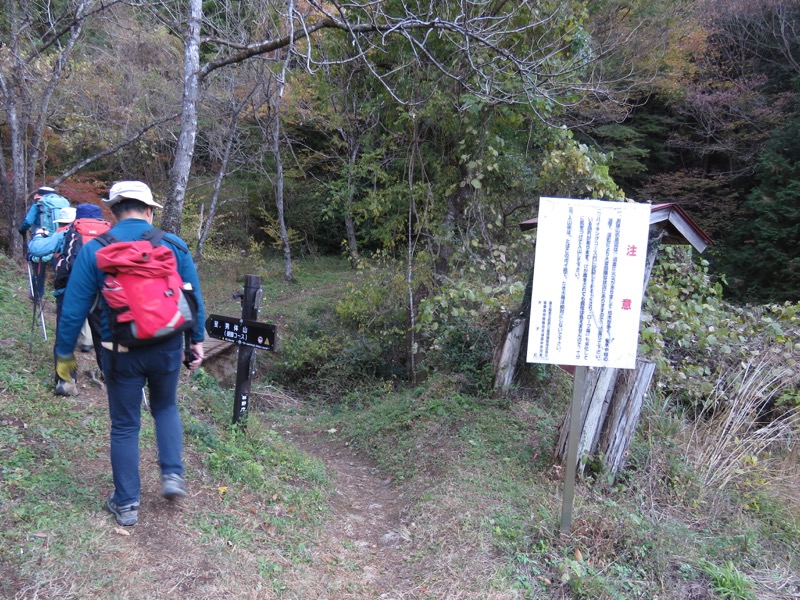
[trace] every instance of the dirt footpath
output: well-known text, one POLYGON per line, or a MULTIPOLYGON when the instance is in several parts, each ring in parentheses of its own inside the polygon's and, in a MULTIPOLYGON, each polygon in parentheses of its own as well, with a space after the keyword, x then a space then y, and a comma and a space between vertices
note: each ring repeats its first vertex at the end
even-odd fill
POLYGON ((305 451, 323 461, 334 483, 334 493, 329 500, 332 515, 316 548, 322 563, 330 566, 318 598, 374 598, 393 600, 416 596, 413 582, 406 566, 406 558, 413 543, 414 524, 407 521, 403 515, 403 496, 392 487, 391 480, 382 477, 375 465, 357 455, 341 441, 332 440, 326 432, 309 433, 296 428, 282 431, 281 435, 305 451))

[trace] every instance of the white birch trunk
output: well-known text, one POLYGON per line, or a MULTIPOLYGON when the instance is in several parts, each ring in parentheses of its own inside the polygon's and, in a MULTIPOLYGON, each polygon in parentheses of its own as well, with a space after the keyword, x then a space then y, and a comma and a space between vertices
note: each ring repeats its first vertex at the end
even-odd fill
POLYGON ((192 164, 197 132, 197 118, 200 93, 200 44, 201 24, 203 15, 202 0, 189 0, 189 13, 185 41, 183 73, 184 77, 184 85, 179 137, 176 148, 174 161, 170 173, 171 188, 170 195, 164 206, 163 216, 160 225, 162 229, 176 234, 180 234, 185 196, 192 164))

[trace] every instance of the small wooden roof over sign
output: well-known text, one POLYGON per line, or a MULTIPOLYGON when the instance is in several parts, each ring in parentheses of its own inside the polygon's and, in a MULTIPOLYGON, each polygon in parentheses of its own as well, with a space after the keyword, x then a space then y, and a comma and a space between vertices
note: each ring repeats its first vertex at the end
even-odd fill
MULTIPOLYGON (((701 254, 712 242, 711 238, 675 203, 651 205, 650 225, 652 230, 656 226, 667 233, 662 239, 662 243, 682 245, 689 244, 701 254)), ((519 227, 524 231, 535 228, 538 223, 538 217, 521 222, 519 227)))

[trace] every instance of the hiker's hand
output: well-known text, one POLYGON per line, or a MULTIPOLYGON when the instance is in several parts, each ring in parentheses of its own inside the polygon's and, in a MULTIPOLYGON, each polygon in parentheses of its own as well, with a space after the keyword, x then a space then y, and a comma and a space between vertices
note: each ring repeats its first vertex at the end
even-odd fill
POLYGON ((34 234, 34 237, 40 236, 43 237, 48 237, 49 233, 47 229, 42 227, 36 230, 34 234))
POLYGON ((187 365, 190 371, 194 370, 200 366, 203 360, 204 356, 203 343, 199 342, 190 344, 190 349, 193 355, 193 360, 187 365))
POLYGON ((77 371, 77 361, 73 352, 70 354, 65 356, 57 355, 56 364, 56 372, 59 378, 67 382, 75 380, 75 375, 77 371))

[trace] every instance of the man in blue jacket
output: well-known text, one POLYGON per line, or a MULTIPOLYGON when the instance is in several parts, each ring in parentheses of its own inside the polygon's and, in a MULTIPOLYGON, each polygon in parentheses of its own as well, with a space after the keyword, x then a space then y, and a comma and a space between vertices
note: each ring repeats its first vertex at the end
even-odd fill
MULTIPOLYGON (((150 412, 154 418, 161 476, 162 495, 170 500, 186 495, 182 457, 182 426, 177 405, 177 386, 184 355, 182 335, 176 335, 161 342, 142 347, 128 348, 113 343, 107 310, 103 310, 101 327, 102 361, 108 396, 111 425, 110 456, 115 489, 106 502, 106 508, 114 515, 118 525, 131 526, 137 523, 140 497, 139 454, 139 437, 143 387, 148 385, 150 412)), ((104 304, 101 292, 106 274, 97 267, 96 253, 103 246, 95 239, 87 243, 78 254, 72 269, 65 296, 56 344, 58 376, 66 380, 77 367, 74 350, 81 327, 97 297, 104 304)), ((109 232, 118 241, 138 241, 152 226, 154 208, 162 208, 154 199, 149 186, 137 180, 114 183, 105 202, 111 209, 118 222, 109 232)), ((190 348, 194 357, 188 368, 196 369, 202 363, 205 313, 197 272, 185 242, 175 235, 165 234, 161 243, 172 250, 177 262, 177 270, 185 283, 191 284, 198 300, 198 315, 191 334, 190 348)))

